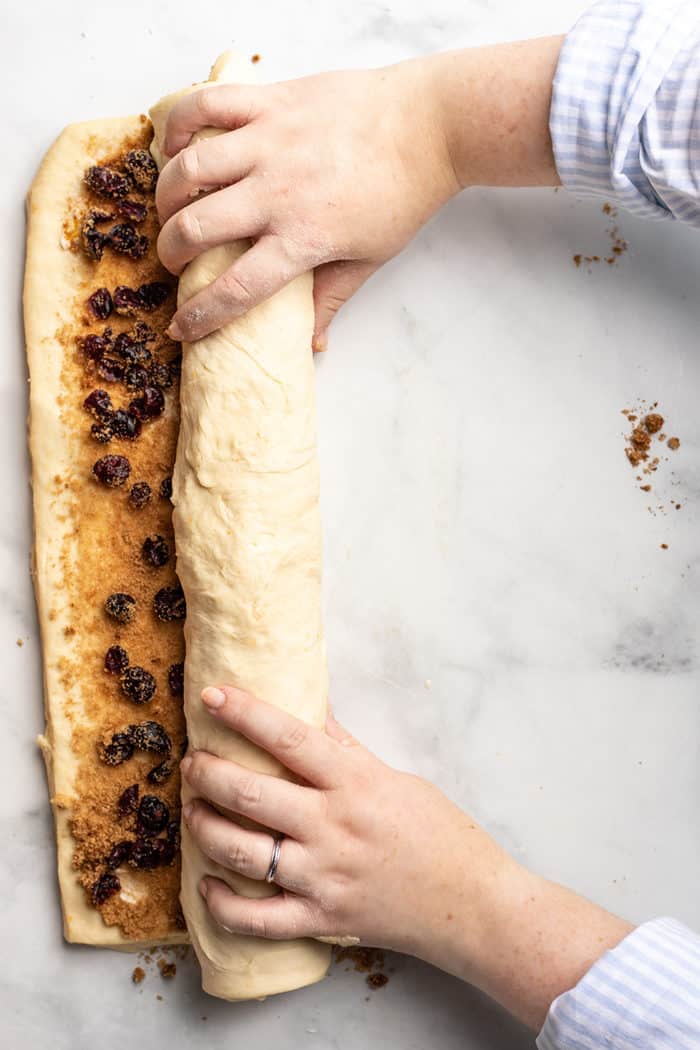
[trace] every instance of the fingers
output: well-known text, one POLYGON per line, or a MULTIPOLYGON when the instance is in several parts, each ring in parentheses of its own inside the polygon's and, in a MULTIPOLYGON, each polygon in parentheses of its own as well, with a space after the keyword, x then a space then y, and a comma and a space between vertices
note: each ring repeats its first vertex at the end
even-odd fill
POLYGON ((284 940, 313 936, 320 932, 316 927, 311 909, 305 899, 283 892, 274 896, 260 899, 247 898, 236 894, 222 881, 208 876, 200 884, 200 891, 205 898, 209 910, 214 920, 228 932, 277 940, 284 940))
POLYGON ((253 697, 244 691, 231 686, 224 686, 214 689, 205 689, 201 697, 212 715, 275 757, 287 768, 300 775, 308 782, 322 788, 335 786, 338 779, 338 763, 341 757, 336 743, 324 733, 276 707, 253 697))
POLYGON ((320 807, 320 794, 314 790, 277 777, 258 773, 206 752, 195 752, 181 762, 182 772, 195 793, 218 806, 303 841, 308 838, 318 820, 320 807))
MULTIPOLYGON (((207 335, 233 319, 245 313, 258 303, 266 299, 306 269, 303 263, 291 257, 283 240, 275 235, 265 235, 239 257, 233 265, 207 287, 180 306, 173 318, 166 334, 177 341, 193 342, 207 335)), ((179 215, 186 215, 191 206, 168 221, 176 222, 179 215)), ((231 235, 219 239, 232 240, 231 235)))
POLYGON ((327 349, 327 330, 333 318, 339 309, 377 268, 376 263, 340 261, 327 263, 316 268, 314 275, 315 324, 312 347, 317 352, 327 349))
POLYGON ((156 203, 161 226, 177 211, 190 203, 199 193, 236 182, 245 176, 253 166, 253 153, 248 128, 238 131, 206 138, 182 150, 166 164, 159 176, 156 188, 156 203))
POLYGON ((234 184, 193 202, 170 217, 161 229, 157 243, 158 254, 163 265, 174 274, 179 274, 188 262, 210 247, 257 235, 265 227, 268 217, 262 209, 252 180, 246 180, 245 184, 234 184))
MULTIPOLYGON (((213 861, 246 877, 260 881, 264 880, 269 870, 275 839, 268 833, 246 829, 224 816, 200 799, 185 806, 184 815, 188 827, 200 850, 213 861)), ((299 892, 306 888, 307 880, 303 872, 304 852, 302 847, 290 837, 281 841, 281 852, 274 880, 278 886, 299 892)))
POLYGON ((171 157, 188 144, 192 135, 204 127, 239 128, 249 123, 257 113, 257 103, 261 95, 261 89, 239 84, 212 84, 185 96, 174 105, 168 114, 163 145, 164 154, 171 157))

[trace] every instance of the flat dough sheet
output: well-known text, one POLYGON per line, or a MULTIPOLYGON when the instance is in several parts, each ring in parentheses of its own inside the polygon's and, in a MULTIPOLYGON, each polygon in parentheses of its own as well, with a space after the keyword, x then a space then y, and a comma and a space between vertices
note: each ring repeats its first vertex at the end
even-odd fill
MULTIPOLYGON (((131 116, 73 124, 65 129, 47 153, 27 197, 28 226, 24 294, 24 317, 30 384, 29 442, 31 455, 34 516, 33 572, 44 659, 46 732, 39 740, 46 764, 56 828, 58 869, 65 937, 70 942, 134 950, 153 943, 153 938, 143 941, 127 939, 117 926, 106 926, 99 912, 89 904, 71 863, 75 845, 70 828, 78 762, 71 748, 73 728, 90 724, 79 679, 65 674, 65 666, 79 659, 70 588, 65 585, 66 561, 74 568, 77 550, 72 489, 60 480, 73 477, 80 452, 81 435, 66 426, 61 416, 62 369, 65 349, 56 333, 71 323, 77 289, 86 276, 86 260, 70 250, 61 235, 68 200, 79 197, 85 168, 118 148, 124 140, 137 134, 143 127, 143 117, 131 116)), ((159 943, 184 943, 188 935, 180 932, 158 937, 159 943)))

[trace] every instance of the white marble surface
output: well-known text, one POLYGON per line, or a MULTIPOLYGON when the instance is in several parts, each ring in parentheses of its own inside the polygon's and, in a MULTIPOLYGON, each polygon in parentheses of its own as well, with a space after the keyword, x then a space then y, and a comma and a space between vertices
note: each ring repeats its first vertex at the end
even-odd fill
MULTIPOLYGON (((667 912, 698 926, 698 652, 700 467, 699 240, 690 231, 620 218, 630 249, 618 268, 575 269, 572 253, 606 249, 605 220, 598 205, 576 202, 561 192, 475 191, 454 202, 360 294, 334 326, 332 348, 318 366, 326 551, 326 600, 334 702, 340 717, 386 759, 434 779, 524 861, 635 920, 667 912), (652 516, 624 458, 620 409, 639 397, 659 401, 683 447, 658 473, 658 504, 677 496, 683 510, 652 516)), ((118 5, 34 0, 4 9, 4 159, 2 170, 3 367, 0 389, 2 497, 0 610, 4 642, 1 823, 2 997, 0 1039, 9 1050, 136 1046, 317 1048, 387 1046, 409 1050, 531 1047, 533 1039, 496 1008, 452 979, 401 958, 388 986, 369 998, 362 977, 338 967, 323 985, 267 1002, 233 1007, 201 996, 194 967, 182 969, 172 986, 152 977, 137 990, 129 982, 132 961, 117 954, 66 947, 61 941, 51 832, 43 773, 32 739, 42 725, 40 658, 28 569, 30 520, 25 444, 26 380, 18 302, 23 241, 22 196, 49 141, 70 120, 144 109, 163 92, 202 77, 218 51, 230 46, 263 54, 262 71, 281 78, 331 66, 376 64, 435 49, 564 30, 585 5, 579 0, 262 1, 254 4, 125 2, 118 5)))

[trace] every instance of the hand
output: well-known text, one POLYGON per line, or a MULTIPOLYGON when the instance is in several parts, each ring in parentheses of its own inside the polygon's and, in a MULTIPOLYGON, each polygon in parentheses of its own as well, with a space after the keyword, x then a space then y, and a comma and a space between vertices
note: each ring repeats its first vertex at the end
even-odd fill
POLYGON ((221 815, 209 802, 284 834, 275 881, 284 892, 274 897, 251 899, 234 894, 222 881, 208 877, 201 888, 214 919, 232 931, 272 938, 357 936, 362 942, 426 956, 458 911, 475 930, 480 924, 480 906, 490 895, 489 885, 509 859, 483 831, 433 786, 417 777, 391 769, 363 747, 330 716, 324 733, 237 689, 227 687, 202 694, 212 715, 275 756, 301 783, 258 774, 202 751, 183 760, 182 770, 199 799, 186 809, 185 819, 202 852, 218 863, 258 881, 266 877, 274 843, 268 831, 246 829, 221 815))
POLYGON ((184 97, 169 113, 164 148, 170 159, 158 179, 156 202, 162 227, 157 247, 162 262, 174 275, 208 247, 249 237, 254 243, 229 270, 176 311, 170 331, 174 338, 194 341, 268 297, 298 274, 316 267, 314 349, 325 349, 327 327, 338 308, 382 263, 400 251, 432 213, 460 188, 455 178, 440 121, 435 90, 421 61, 370 71, 330 73, 267 86, 213 85, 184 97), (188 146, 192 134, 209 125, 228 131, 188 146), (193 201, 201 190, 215 191, 193 201))
POLYGON ((275 881, 282 890, 277 896, 255 899, 235 895, 223 881, 208 876, 199 886, 214 920, 230 931, 275 939, 356 936, 363 942, 414 954, 477 985, 535 1029, 541 1025, 552 999, 574 985, 602 953, 619 942, 633 927, 570 891, 530 873, 508 856, 474 821, 425 780, 388 768, 330 717, 324 733, 234 687, 206 689, 201 696, 211 715, 275 756, 298 779, 297 783, 258 773, 201 751, 184 758, 181 770, 199 797, 187 806, 183 816, 201 851, 219 864, 254 879, 264 880, 271 860, 274 838, 262 829, 245 828, 217 811, 216 806, 284 834, 275 881))

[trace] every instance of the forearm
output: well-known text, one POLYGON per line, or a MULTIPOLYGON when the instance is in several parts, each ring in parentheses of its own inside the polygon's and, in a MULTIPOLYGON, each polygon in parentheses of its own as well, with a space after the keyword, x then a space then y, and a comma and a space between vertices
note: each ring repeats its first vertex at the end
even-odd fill
MULTIPOLYGON (((531 873, 503 853, 501 861, 493 866, 476 911, 473 891, 451 916, 451 921, 439 924, 435 933, 418 951, 422 957, 480 988, 531 1028, 539 1030, 553 1000, 576 984, 604 952, 618 944, 633 928, 630 924, 565 888, 531 873)), ((459 903, 459 893, 455 889, 455 898, 459 903)))
POLYGON ((558 36, 436 54, 424 60, 426 75, 435 99, 438 120, 444 132, 448 153, 460 187, 478 185, 501 186, 554 186, 560 183, 555 167, 549 125, 552 85, 563 38, 558 36))

